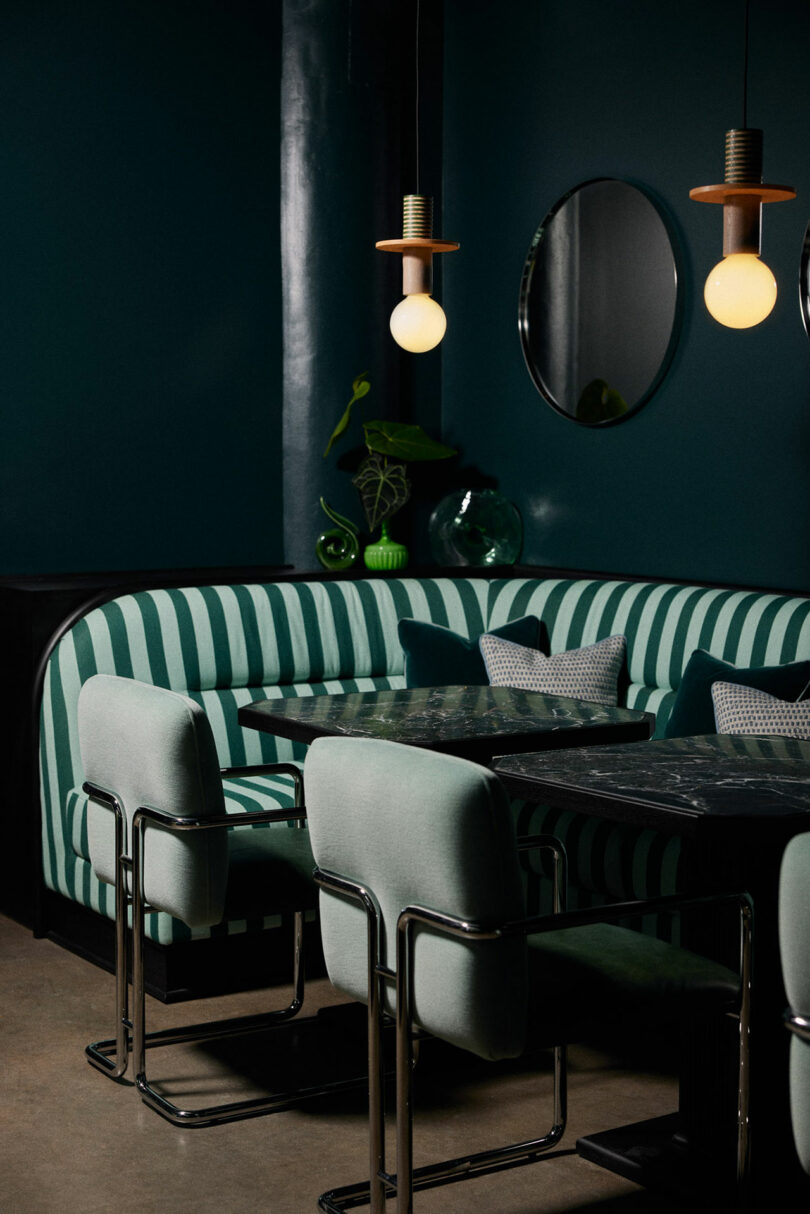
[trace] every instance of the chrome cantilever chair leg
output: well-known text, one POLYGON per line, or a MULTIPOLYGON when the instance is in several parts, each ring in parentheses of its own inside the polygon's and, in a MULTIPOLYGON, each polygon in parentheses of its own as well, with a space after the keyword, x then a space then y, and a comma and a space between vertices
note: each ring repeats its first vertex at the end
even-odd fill
POLYGON ((115 828, 116 880, 114 889, 115 909, 115 944, 114 961, 115 983, 115 1018, 116 1034, 114 1038, 92 1043, 86 1047, 86 1056, 91 1064, 111 1079, 120 1080, 126 1074, 132 1042, 131 1037, 132 1023, 129 1014, 129 990, 127 974, 127 925, 129 900, 127 892, 128 857, 124 854, 124 812, 117 798, 108 794, 102 801, 99 793, 96 799, 114 812, 115 828))
MULTIPOLYGON (((316 870, 315 879, 320 886, 359 901, 366 912, 368 936, 369 1130, 369 1180, 328 1191, 319 1197, 319 1208, 327 1214, 335 1214, 368 1204, 371 1214, 385 1214, 387 1196, 397 1196, 397 1214, 412 1210, 412 1192, 439 1186, 465 1176, 472 1176, 532 1162, 556 1146, 562 1140, 567 1120, 567 1055, 565 1046, 553 1046, 553 1115, 551 1128, 546 1134, 504 1147, 491 1149, 412 1170, 414 1040, 410 1002, 409 964, 401 964, 399 939, 396 973, 381 964, 379 950, 379 912, 368 890, 337 875, 316 870), (385 1153, 385 1075, 382 1050, 383 1003, 382 992, 385 983, 396 984, 397 1174, 387 1172, 385 1153)), ((565 893, 567 886, 567 858, 563 845, 553 836, 533 836, 520 839, 519 849, 546 848, 554 854, 553 912, 560 913, 565 910, 565 893)))
MULTIPOLYGON (((498 929, 488 932, 470 924, 419 908, 403 911, 398 922, 396 974, 377 965, 375 969, 378 984, 383 980, 396 982, 397 1004, 396 1038, 397 1042, 396 1174, 387 1173, 384 1164, 384 1147, 371 1146, 371 1181, 329 1191, 319 1198, 319 1209, 332 1214, 369 1204, 372 1214, 384 1214, 386 1196, 396 1195, 396 1214, 412 1214, 414 1192, 535 1161, 559 1143, 565 1130, 566 1112, 565 1047, 554 1048, 554 1123, 548 1134, 541 1138, 413 1169, 413 1010, 412 1006, 413 928, 421 922, 462 938, 492 939, 501 934, 498 929)), ((729 895, 727 900, 737 902, 740 915, 740 993, 738 1010, 734 1013, 739 1023, 739 1050, 735 1211, 745 1214, 750 1210, 749 1156, 749 1069, 753 907, 747 895, 729 895)), ((316 872, 316 880, 324 887, 357 898, 373 910, 373 902, 368 892, 331 874, 316 872)), ((564 925, 586 924, 614 911, 620 918, 632 903, 590 911, 559 913, 564 925)), ((674 895, 642 904, 651 913, 666 910, 677 902, 683 910, 689 903, 697 905, 725 900, 710 896, 677 899, 674 895)), ((375 1125, 382 1126, 382 1102, 373 1105, 370 1097, 371 1139, 375 1140, 375 1125)), ((554 930, 553 915, 535 921, 535 930, 554 930)), ((369 1014, 369 1029, 376 1023, 369 1014)))
MULTIPOLYGON (((130 1017, 128 968, 130 955, 127 945, 129 909, 137 900, 128 892, 128 879, 134 868, 132 857, 125 853, 125 814, 117 796, 88 784, 85 789, 95 802, 113 812, 115 824, 116 879, 115 888, 115 1037, 91 1043, 84 1050, 89 1063, 112 1080, 124 1080, 138 1032, 134 1024, 137 1018, 143 1026, 145 1019, 145 997, 143 977, 144 914, 149 909, 143 904, 139 931, 136 927, 137 917, 133 910, 132 956, 133 1013, 130 1017), (141 1015, 134 1015, 136 1005, 141 1015)), ((304 942, 304 912, 294 912, 293 998, 287 1007, 273 1012, 146 1034, 141 1028, 141 1056, 146 1047, 214 1040, 266 1029, 294 1017, 303 1006, 305 985, 304 942)), ((294 809, 303 810, 303 781, 300 769, 293 764, 279 763, 272 768, 276 773, 288 775, 294 780, 294 809)), ((188 1111, 181 1110, 155 1093, 154 1100, 167 1105, 157 1110, 178 1123, 185 1122, 188 1111)), ((247 775, 270 770, 267 764, 252 767, 222 770, 223 776, 234 774, 247 775)), ((138 1073, 146 1071, 142 1056, 138 1073)), ((214 1124, 214 1121, 202 1120, 194 1124, 214 1124)), ((263 820, 258 816, 252 815, 251 822, 263 820)), ((153 1100, 150 1088, 147 1103, 153 1100)), ((295 824, 304 828, 303 819, 295 824)))
MULTIPOLYGON (((545 1140, 523 1143, 413 1170, 413 1116, 411 1046, 414 1019, 412 1001, 413 955, 413 930, 419 924, 432 925, 452 935, 477 939, 495 938, 501 932, 484 933, 472 925, 420 908, 410 908, 401 913, 397 927, 397 1176, 389 1178, 397 1196, 397 1214, 412 1214, 414 1191, 454 1180, 529 1162, 558 1142, 565 1128, 565 1108, 563 1103, 559 1120, 545 1140)), ((739 1023, 739 1041, 735 1210, 740 1214, 748 1214, 750 1203, 749 1069, 753 907, 747 895, 729 895, 728 900, 737 902, 740 916, 740 979, 739 1006, 734 1015, 739 1023)), ((644 908, 653 912, 677 901, 677 896, 648 902, 644 908)), ((589 912, 572 912, 570 916, 560 912, 562 921, 588 923, 589 912)), ((681 905, 717 902, 717 897, 681 898, 681 905)), ((547 916, 543 930, 554 930, 553 916, 547 916)), ((611 912, 602 908, 590 917, 597 918, 611 912)), ((555 1048, 555 1072, 559 1055, 555 1048)))
MULTIPOLYGON (((552 1105, 552 1126, 546 1134, 504 1147, 494 1148, 415 1169, 413 1165, 413 1088, 412 925, 417 921, 405 915, 400 921, 397 943, 397 1106, 396 1113, 397 1175, 394 1179, 397 1196, 397 1214, 412 1214, 414 1192, 458 1179, 533 1162, 561 1142, 567 1122, 567 1052, 564 1044, 552 1047, 553 1084, 552 1105)), ((562 844, 556 837, 539 835, 521 838, 518 844, 519 850, 544 849, 552 852, 554 860, 553 891, 553 914, 561 914, 566 910, 567 855, 562 844)))
POLYGON ((146 1069, 147 1048, 185 1043, 198 1043, 229 1038, 270 1029, 291 1020, 301 1009, 304 998, 304 912, 294 912, 294 957, 293 998, 287 1007, 267 1013, 146 1033, 146 1021, 143 952, 147 906, 143 896, 143 833, 151 815, 138 813, 134 819, 133 876, 132 976, 132 1052, 136 1086, 146 1104, 175 1125, 204 1127, 288 1108, 311 1096, 320 1095, 330 1090, 328 1086, 292 1090, 267 1096, 197 1109, 182 1108, 153 1087, 147 1078, 146 1069))
MULTIPOLYGON (((234 825, 241 815, 201 820, 172 818, 154 811, 141 809, 134 817, 132 857, 124 854, 124 813, 116 797, 88 784, 86 789, 96 803, 114 811, 116 826, 116 971, 115 975, 116 1037, 87 1045, 85 1053, 90 1063, 110 1078, 121 1081, 126 1074, 131 1052, 135 1074, 135 1084, 145 1103, 175 1125, 204 1127, 289 1108, 310 1098, 365 1085, 366 1076, 296 1088, 253 1099, 196 1109, 182 1108, 150 1084, 146 1071, 147 1050, 159 1046, 220 1040, 271 1029, 293 1019, 302 1008, 305 988, 304 911, 294 911, 293 997, 286 1007, 270 1012, 147 1033, 144 980, 144 949, 146 904, 143 891, 143 835, 149 824, 168 830, 223 829, 234 825), (130 904, 132 908, 132 1015, 128 1008, 127 945, 127 921, 130 904), (131 873, 132 897, 128 892, 128 878, 131 873)), ((288 764, 274 768, 296 776, 295 810, 291 811, 264 811, 249 814, 249 825, 295 817, 304 823, 303 794, 300 771, 288 764)))
POLYGON ((746 1214, 750 1207, 750 1068, 751 1004, 753 961, 753 907, 749 899, 741 898, 739 903, 740 917, 740 1005, 738 1013, 739 1031, 736 1174, 737 1207, 741 1214, 746 1214))

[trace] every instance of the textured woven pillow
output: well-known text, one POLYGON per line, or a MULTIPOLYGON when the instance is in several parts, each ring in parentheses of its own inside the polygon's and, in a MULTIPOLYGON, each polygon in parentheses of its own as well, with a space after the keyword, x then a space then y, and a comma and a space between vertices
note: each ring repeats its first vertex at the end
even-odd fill
POLYGON ((618 703, 617 684, 625 653, 626 642, 624 635, 614 635, 589 646, 549 656, 485 633, 479 642, 491 685, 509 686, 579 699, 610 706, 618 703))
POLYGON ((810 740, 810 699, 796 702, 780 700, 761 690, 730 683, 718 681, 711 686, 717 734, 766 735, 810 740))
MULTIPOLYGON (((486 685, 487 674, 478 644, 478 636, 471 640, 443 626, 405 617, 398 622, 398 635, 403 649, 406 686, 410 688, 452 685, 486 685)), ((541 620, 535 616, 526 616, 509 622, 493 630, 493 635, 504 637, 523 646, 538 648, 541 643, 541 620)))
POLYGON ((711 689, 715 682, 735 683, 764 691, 780 699, 792 701, 803 698, 810 676, 810 661, 800 661, 777 666, 737 667, 701 649, 693 651, 684 670, 674 703, 663 733, 664 738, 714 733, 715 725, 711 689))

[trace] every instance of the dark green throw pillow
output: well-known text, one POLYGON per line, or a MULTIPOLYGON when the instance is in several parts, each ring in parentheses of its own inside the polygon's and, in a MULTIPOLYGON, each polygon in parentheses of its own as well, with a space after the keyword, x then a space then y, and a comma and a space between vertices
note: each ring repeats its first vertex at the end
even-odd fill
POLYGON ((702 650, 695 650, 687 663, 663 736, 668 738, 716 733, 711 685, 718 681, 743 685, 764 691, 782 700, 795 701, 800 697, 810 681, 810 661, 801 661, 777 666, 741 668, 717 658, 702 650))
MULTIPOLYGON (((486 685, 489 681, 477 637, 468 639, 443 626, 408 618, 399 620, 398 633, 405 656, 405 675, 407 687, 463 685, 486 685)), ((536 616, 525 616, 490 631, 492 635, 509 640, 529 648, 539 648, 541 641, 541 621, 536 616)))

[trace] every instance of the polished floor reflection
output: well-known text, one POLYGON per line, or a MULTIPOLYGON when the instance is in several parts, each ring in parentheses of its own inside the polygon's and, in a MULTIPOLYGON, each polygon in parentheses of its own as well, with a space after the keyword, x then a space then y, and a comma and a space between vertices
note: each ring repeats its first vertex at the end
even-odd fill
MULTIPOLYGON (((296 1214, 316 1210, 319 1192, 363 1177, 367 1170, 363 1096, 358 1093, 251 1120, 210 1129, 184 1130, 173 1127, 142 1105, 129 1085, 111 1083, 85 1063, 83 1045, 107 1031, 112 1003, 112 978, 47 940, 34 940, 27 930, 0 916, 0 1209, 9 1214, 102 1214, 112 1210, 136 1214, 161 1211, 296 1214)), ((571 1054, 569 1127, 562 1154, 533 1166, 417 1195, 417 1214, 549 1214, 566 1211, 597 1214, 673 1214, 683 1206, 646 1193, 570 1153, 578 1135, 670 1111, 676 1100, 674 1079, 653 1057, 628 1063, 596 1048, 576 1047, 571 1054)), ((543 1059, 538 1073, 510 1067, 488 1075, 446 1051, 419 1068, 417 1163, 486 1145, 493 1124, 505 1143, 546 1124, 551 1079, 543 1059)), ((199 1103, 255 1091, 271 1053, 255 1041, 245 1051, 180 1048, 155 1052, 154 1074, 199 1103)), ((150 1001, 150 1027, 260 1010, 281 1003, 288 992, 281 989, 169 1007, 150 1001)), ((341 1003, 322 979, 308 991, 309 1012, 341 1003)), ((328 1011, 324 1017, 352 1037, 354 1024, 342 1011, 328 1011)))

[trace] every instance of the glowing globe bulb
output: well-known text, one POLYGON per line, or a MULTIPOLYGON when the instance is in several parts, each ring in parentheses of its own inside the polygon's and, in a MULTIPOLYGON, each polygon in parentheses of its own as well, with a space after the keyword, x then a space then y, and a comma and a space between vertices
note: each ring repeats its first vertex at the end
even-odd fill
POLYGON ((704 292, 704 298, 707 309, 719 323, 732 328, 747 328, 758 324, 770 314, 776 301, 777 285, 772 271, 753 253, 735 253, 727 256, 712 269, 706 281, 704 292))
POLYGON ((390 318, 390 329, 395 341, 404 349, 413 352, 425 352, 432 349, 440 343, 446 331, 446 317, 440 305, 427 294, 408 294, 394 309, 390 318))

